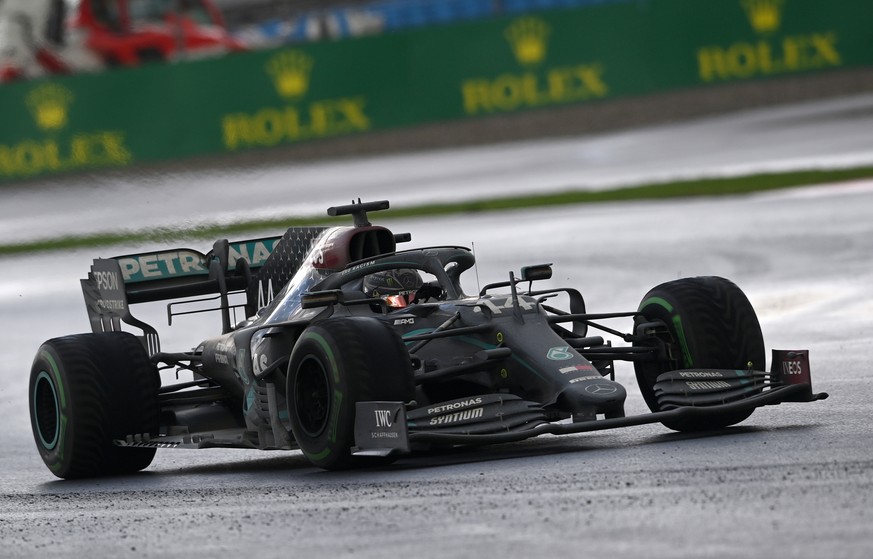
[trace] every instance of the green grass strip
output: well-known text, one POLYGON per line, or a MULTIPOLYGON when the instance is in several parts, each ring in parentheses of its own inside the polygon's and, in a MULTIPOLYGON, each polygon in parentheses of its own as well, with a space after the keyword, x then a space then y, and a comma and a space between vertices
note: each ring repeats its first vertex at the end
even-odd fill
MULTIPOLYGON (((652 200, 694 197, 736 195, 817 184, 838 182, 873 177, 873 166, 852 169, 804 171, 725 178, 712 178, 651 184, 600 191, 568 190, 564 192, 425 205, 392 209, 387 213, 379 216, 379 220, 509 210, 566 205, 639 200, 652 200)), ((44 239, 13 244, 0 244, 0 256, 59 250, 152 242, 172 243, 179 239, 214 239, 255 231, 275 229, 283 230, 291 226, 351 223, 348 218, 331 218, 324 216, 310 216, 238 221, 230 224, 189 228, 163 228, 123 232, 105 232, 86 235, 44 239)))

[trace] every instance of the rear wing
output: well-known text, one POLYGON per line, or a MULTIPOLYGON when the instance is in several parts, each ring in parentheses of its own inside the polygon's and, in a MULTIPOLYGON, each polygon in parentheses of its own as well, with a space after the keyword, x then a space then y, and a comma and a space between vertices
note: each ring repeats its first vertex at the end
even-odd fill
POLYGON ((161 349, 155 328, 131 316, 130 305, 140 303, 214 295, 220 302, 216 309, 222 312, 223 332, 231 331, 229 292, 246 293, 245 316, 253 316, 264 299, 262 283, 268 282, 272 292, 281 289, 299 267, 314 242, 327 227, 292 227, 282 236, 231 242, 219 239, 206 254, 187 248, 132 254, 103 259, 95 259, 87 278, 80 280, 92 331, 96 332, 119 331, 122 323, 143 329, 145 347, 152 355, 161 349))

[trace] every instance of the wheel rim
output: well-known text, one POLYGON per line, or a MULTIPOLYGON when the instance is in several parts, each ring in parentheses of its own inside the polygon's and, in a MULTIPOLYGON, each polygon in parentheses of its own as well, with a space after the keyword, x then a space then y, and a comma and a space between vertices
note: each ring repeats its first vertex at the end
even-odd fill
POLYGON ((37 377, 34 388, 33 399, 33 408, 37 433, 43 446, 50 451, 58 444, 60 411, 58 398, 54 383, 47 372, 43 371, 37 377))
POLYGON ((327 371, 319 359, 309 355, 299 364, 294 387, 294 397, 296 414, 301 428, 307 436, 317 437, 326 429, 330 412, 329 383, 327 371))

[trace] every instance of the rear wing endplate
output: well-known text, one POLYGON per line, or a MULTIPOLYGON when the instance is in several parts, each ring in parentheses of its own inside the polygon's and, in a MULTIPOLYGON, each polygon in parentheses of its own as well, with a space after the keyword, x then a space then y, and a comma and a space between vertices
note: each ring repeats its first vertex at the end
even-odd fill
POLYGON ((146 347, 151 355, 160 350, 157 333, 154 328, 132 316, 129 308, 131 304, 216 294, 220 296, 225 332, 230 330, 227 295, 229 291, 245 290, 252 281, 252 272, 264 264, 282 237, 271 237, 230 243, 226 240, 217 241, 207 255, 188 248, 127 255, 104 259, 95 259, 87 278, 80 280, 91 327, 94 332, 119 331, 122 323, 143 329, 146 347))

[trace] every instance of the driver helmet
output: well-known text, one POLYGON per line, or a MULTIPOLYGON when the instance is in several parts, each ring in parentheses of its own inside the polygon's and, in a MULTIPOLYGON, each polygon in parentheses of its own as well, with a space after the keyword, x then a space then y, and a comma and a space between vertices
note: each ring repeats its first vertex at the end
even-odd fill
POLYGON ((423 281, 418 271, 411 269, 392 269, 368 275, 364 278, 363 291, 369 297, 380 298, 385 301, 388 306, 395 309, 404 308, 415 301, 417 292, 423 285, 423 281))

